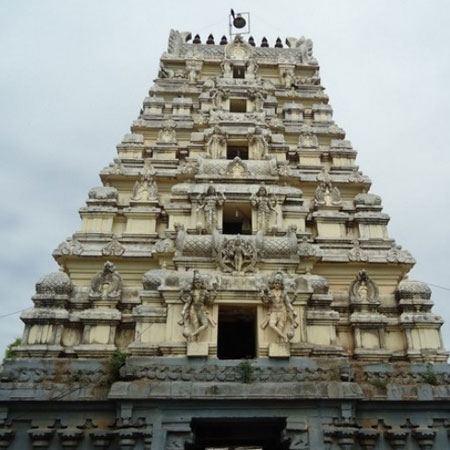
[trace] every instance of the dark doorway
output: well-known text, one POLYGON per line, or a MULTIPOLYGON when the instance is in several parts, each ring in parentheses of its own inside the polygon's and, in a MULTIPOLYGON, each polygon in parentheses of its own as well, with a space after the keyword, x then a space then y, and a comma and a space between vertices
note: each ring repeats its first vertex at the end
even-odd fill
POLYGON ((244 235, 250 235, 252 232, 252 225, 251 220, 252 212, 249 204, 237 202, 226 202, 223 209, 223 213, 222 234, 235 235, 239 234, 244 235))
POLYGON ((243 307, 221 306, 219 309, 218 338, 217 355, 219 359, 237 359, 252 358, 256 357, 256 309, 243 307))
POLYGON ((233 78, 237 79, 241 79, 245 78, 245 67, 243 66, 234 66, 233 69, 233 78))
POLYGON ((245 99, 230 99, 230 112, 240 113, 244 113, 247 112, 247 103, 245 99))
POLYGON ((248 160, 248 147, 240 146, 228 146, 227 149, 227 159, 232 160, 236 157, 238 157, 242 160, 248 160))
POLYGON ((289 441, 283 438, 282 433, 286 426, 286 418, 222 418, 212 419, 194 418, 191 422, 191 428, 194 435, 194 441, 185 445, 186 450, 231 449, 238 447, 247 447, 265 450, 289 450, 289 441))

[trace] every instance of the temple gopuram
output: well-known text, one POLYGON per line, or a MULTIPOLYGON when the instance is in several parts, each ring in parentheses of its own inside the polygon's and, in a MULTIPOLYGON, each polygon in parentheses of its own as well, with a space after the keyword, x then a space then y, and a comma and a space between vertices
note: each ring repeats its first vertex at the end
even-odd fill
POLYGON ((100 172, 101 183, 88 192, 85 206, 80 208, 81 227, 52 253, 60 269, 39 279, 29 309, 23 312, 24 335, 12 358, 5 359, 0 376, 0 449, 120 449, 175 450, 250 449, 271 450, 450 449, 450 370, 440 331, 443 320, 432 311, 432 292, 426 283, 407 278, 416 260, 388 234, 389 216, 383 211, 381 198, 371 191, 371 180, 355 163, 357 152, 333 118, 333 110, 324 91, 310 38, 280 38, 272 46, 237 33, 217 39, 172 30, 157 76, 130 131, 117 146, 117 157, 100 172))

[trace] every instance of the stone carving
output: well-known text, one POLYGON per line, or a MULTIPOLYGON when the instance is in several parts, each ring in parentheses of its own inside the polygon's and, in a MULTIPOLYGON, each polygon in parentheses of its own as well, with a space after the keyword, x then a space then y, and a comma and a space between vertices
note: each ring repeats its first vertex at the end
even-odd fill
POLYGON ((215 88, 210 90, 210 97, 212 100, 212 109, 216 111, 223 111, 224 109, 224 101, 228 99, 229 95, 229 91, 221 88, 215 88))
POLYGON ((224 60, 221 65, 222 70, 222 74, 223 78, 232 78, 233 73, 232 68, 231 62, 228 60, 224 60))
POLYGON ((349 177, 348 180, 352 183, 361 183, 365 181, 365 179, 361 172, 356 169, 355 169, 349 177))
POLYGON ((107 186, 98 186, 100 187, 95 187, 90 190, 88 194, 88 199, 94 201, 104 203, 104 202, 108 203, 117 201, 118 197, 118 192, 115 187, 107 186))
POLYGON ((305 129, 307 130, 302 131, 299 136, 299 147, 309 149, 314 148, 318 148, 319 146, 317 135, 309 129, 305 129))
POLYGON ((259 89, 249 89, 248 93, 249 99, 253 101, 254 105, 254 111, 257 112, 262 112, 264 107, 264 102, 265 102, 267 98, 267 94, 259 89))
POLYGON ((267 157, 269 152, 269 142, 271 141, 271 137, 270 132, 263 130, 258 126, 254 129, 254 133, 248 136, 249 142, 252 146, 253 152, 253 159, 258 160, 263 159, 267 157))
POLYGON ((282 161, 284 162, 278 162, 277 165, 277 174, 281 177, 291 177, 292 175, 292 170, 288 162, 282 161))
POLYGON ((266 187, 262 185, 258 190, 257 193, 252 195, 250 199, 252 206, 256 208, 257 216, 257 229, 263 233, 267 232, 269 228, 270 220, 271 215, 276 212, 275 205, 276 207, 276 201, 273 196, 269 197, 266 187))
POLYGON ((247 166, 237 155, 228 165, 225 170, 224 174, 228 176, 239 178, 237 177, 246 177, 250 175, 250 171, 249 171, 247 166))
POLYGON ((293 49, 298 49, 300 52, 301 62, 305 64, 317 64, 316 60, 313 56, 313 43, 311 39, 307 39, 303 36, 299 38, 295 38, 291 37, 286 38, 286 42, 288 46, 293 49))
POLYGON ((406 250, 402 250, 402 246, 396 245, 398 246, 393 246, 386 254, 386 261, 392 263, 401 263, 414 264, 415 260, 411 254, 406 250))
POLYGON ((198 173, 199 169, 199 164, 200 164, 199 160, 194 160, 188 161, 186 162, 185 160, 180 164, 179 169, 180 173, 186 175, 194 175, 198 173))
POLYGON ((285 68, 280 68, 280 74, 282 82, 283 83, 285 88, 290 89, 296 87, 296 79, 295 75, 294 68, 290 67, 283 67, 285 68))
POLYGON ((156 171, 152 165, 150 159, 146 159, 145 158, 143 167, 139 172, 142 178, 143 177, 145 179, 149 179, 155 175, 156 173, 156 171))
POLYGON ((316 253, 316 251, 313 246, 309 242, 307 237, 303 235, 302 240, 298 246, 298 255, 302 257, 314 256, 316 253))
POLYGON ((250 58, 248 62, 246 64, 246 79, 255 79, 257 70, 258 68, 258 64, 257 64, 255 59, 251 58, 250 58))
POLYGON ((56 254, 61 253, 59 254, 66 255, 74 255, 78 256, 82 254, 83 250, 83 247, 76 237, 75 236, 71 238, 68 238, 57 247, 55 251, 56 254))
POLYGON ((178 223, 174 223, 174 227, 176 234, 175 244, 176 252, 176 256, 178 256, 182 254, 186 237, 186 232, 183 224, 178 223))
POLYGON ((358 274, 355 279, 350 286, 350 298, 351 302, 358 303, 376 303, 378 300, 378 288, 376 284, 370 279, 366 271, 363 268, 358 274))
POLYGON ((120 275, 117 271, 113 263, 107 261, 104 265, 103 271, 99 272, 92 278, 90 287, 89 296, 90 299, 113 300, 120 300, 122 293, 122 279, 120 275))
POLYGON ((207 289, 204 281, 199 274, 198 271, 194 271, 192 284, 189 290, 184 289, 180 295, 180 299, 184 304, 181 316, 181 320, 177 323, 183 327, 183 336, 190 342, 198 340, 199 335, 210 326, 216 327, 216 323, 209 315, 208 307, 213 303, 216 296, 216 289, 217 285, 213 284, 212 290, 207 289))
POLYGON ((366 262, 369 260, 368 253, 362 249, 361 248, 358 240, 354 240, 353 243, 353 248, 349 251, 348 256, 349 261, 356 262, 366 262))
POLYGON ((116 236, 114 236, 110 242, 105 246, 102 249, 102 254, 105 256, 120 256, 125 252, 125 248, 118 240, 116 236))
POLYGON ((224 272, 236 272, 240 273, 253 272, 257 261, 257 251, 255 246, 250 240, 244 240, 239 234, 233 239, 223 241, 218 251, 218 261, 220 266, 224 272))
POLYGON ((141 181, 136 181, 133 190, 131 198, 132 201, 145 202, 157 200, 158 192, 158 188, 156 182, 150 177, 142 177, 141 181))
POLYGON ((220 159, 225 157, 227 135, 221 131, 220 127, 215 126, 211 135, 206 145, 209 156, 213 159, 220 159))
POLYGON ((176 131, 175 133, 176 124, 174 120, 170 119, 162 123, 162 127, 158 134, 158 143, 167 144, 175 144, 176 142, 176 131))
POLYGON ((200 67, 195 64, 188 64, 187 62, 186 66, 187 66, 186 70, 188 82, 191 84, 195 84, 197 82, 199 73, 200 73, 200 67))
POLYGON ((225 46, 225 57, 235 60, 244 60, 250 58, 254 51, 254 48, 245 41, 241 35, 236 35, 235 39, 230 43, 225 46))
POLYGON ((291 300, 286 291, 284 277, 282 272, 274 272, 268 282, 268 287, 260 291, 260 295, 262 302, 266 305, 268 309, 266 317, 261 324, 261 328, 264 329, 268 326, 275 332, 278 338, 279 342, 286 343, 293 338, 295 329, 299 324, 297 320, 297 314, 292 305, 295 297, 291 300))
POLYGON ((73 290, 73 286, 71 281, 68 275, 61 269, 60 271, 51 273, 46 275, 39 280, 36 284, 36 293, 39 295, 52 296, 59 295, 63 295, 70 296, 73 290))
POLYGON ((315 199, 314 201, 316 206, 339 206, 341 203, 341 197, 339 189, 333 185, 331 181, 321 181, 317 187, 315 193, 315 199))
POLYGON ((204 194, 200 194, 197 199, 199 204, 199 206, 196 211, 203 209, 205 217, 205 224, 207 232, 211 234, 215 230, 217 229, 217 207, 223 205, 226 199, 224 194, 222 192, 218 194, 213 184, 211 183, 204 194))
POLYGON ((159 78, 170 78, 181 79, 185 79, 187 75, 187 71, 183 68, 174 70, 166 68, 165 64, 162 61, 160 64, 160 69, 158 75, 159 78))

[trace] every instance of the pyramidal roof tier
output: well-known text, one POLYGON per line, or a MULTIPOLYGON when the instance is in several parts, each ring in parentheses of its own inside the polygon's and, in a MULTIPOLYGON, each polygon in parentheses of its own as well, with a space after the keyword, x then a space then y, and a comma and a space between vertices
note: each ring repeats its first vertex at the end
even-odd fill
POLYGON ((102 184, 89 190, 85 207, 80 208, 81 228, 55 249, 54 256, 61 269, 38 280, 32 307, 21 315, 25 327, 21 344, 14 348, 15 358, 6 359, 0 376, 0 448, 148 448, 156 449, 259 448, 298 449, 405 448, 448 448, 450 370, 440 334, 442 320, 432 312, 431 289, 424 283, 406 278, 415 260, 387 234, 389 216, 382 211, 381 198, 370 191, 371 181, 355 164, 356 152, 334 120, 309 39, 288 38, 286 48, 279 39, 272 49, 264 39, 260 48, 238 35, 229 43, 223 37, 216 46, 211 35, 204 46, 198 36, 189 44, 190 34, 171 31, 168 49, 163 55, 159 72, 137 118, 117 148, 117 158, 100 172, 102 184))
POLYGON ((102 358, 120 351, 130 355, 238 358, 248 356, 260 358, 332 356, 364 361, 446 361, 440 333, 442 320, 431 312, 430 291, 426 284, 406 279, 415 259, 387 234, 388 215, 382 212, 381 197, 369 192, 371 181, 355 164, 356 152, 342 130, 333 120, 332 109, 320 83, 319 68, 309 38, 286 38, 287 48, 278 39, 276 48, 256 47, 238 35, 229 44, 224 37, 218 46, 211 35, 203 46, 198 35, 188 44, 191 34, 171 30, 167 52, 162 55, 159 73, 131 130, 117 147, 118 157, 101 172, 102 185, 89 190, 86 206, 80 209, 81 229, 55 249, 54 256, 62 270, 37 282, 33 308, 21 315, 26 327, 17 355, 33 358, 52 357, 102 358), (241 348, 233 345, 241 332, 245 343, 241 348))

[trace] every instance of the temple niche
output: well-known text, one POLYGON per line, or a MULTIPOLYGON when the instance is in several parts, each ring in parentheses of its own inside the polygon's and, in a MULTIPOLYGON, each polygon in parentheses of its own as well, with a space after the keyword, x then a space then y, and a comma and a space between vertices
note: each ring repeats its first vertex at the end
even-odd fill
POLYGON ((450 371, 440 332, 443 320, 432 312, 432 290, 424 283, 407 278, 416 260, 387 233, 389 217, 383 210, 381 197, 371 192, 371 180, 355 164, 356 152, 336 123, 320 78, 310 39, 289 37, 271 47, 265 37, 259 45, 240 34, 215 41, 211 34, 203 44, 199 35, 172 30, 157 76, 140 113, 117 148, 117 158, 100 172, 101 186, 92 188, 80 213, 81 227, 52 253, 61 270, 45 276, 37 283, 32 307, 21 314, 25 327, 21 344, 13 349, 17 358, 4 362, 0 446, 4 448, 74 448, 85 439, 83 448, 189 449, 220 448, 329 449, 448 448, 450 371), (49 412, 35 412, 17 426, 15 418, 27 413, 18 399, 43 402, 49 412), (59 411, 50 390, 67 405, 59 411), (87 405, 79 415, 81 401, 87 405), (214 399, 214 408, 204 405, 214 399), (407 412, 403 404, 414 404, 407 412))

